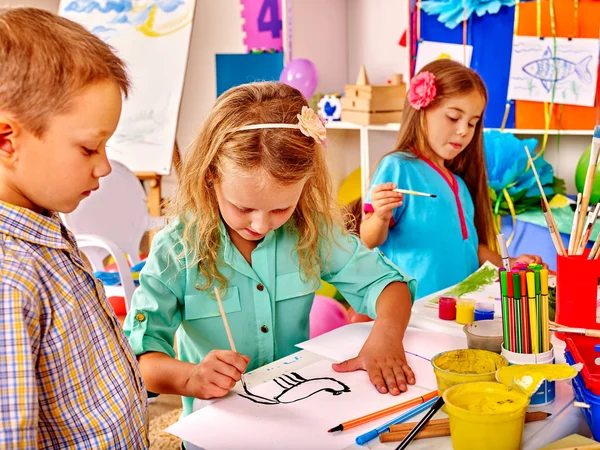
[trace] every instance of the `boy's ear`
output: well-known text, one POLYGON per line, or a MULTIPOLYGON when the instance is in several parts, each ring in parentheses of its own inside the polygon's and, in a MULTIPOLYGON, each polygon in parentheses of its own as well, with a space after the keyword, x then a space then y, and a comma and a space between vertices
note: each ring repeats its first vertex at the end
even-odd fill
POLYGON ((17 125, 11 120, 5 117, 0 116, 0 164, 9 164, 15 161, 17 156, 16 153, 15 142, 17 134, 17 125))

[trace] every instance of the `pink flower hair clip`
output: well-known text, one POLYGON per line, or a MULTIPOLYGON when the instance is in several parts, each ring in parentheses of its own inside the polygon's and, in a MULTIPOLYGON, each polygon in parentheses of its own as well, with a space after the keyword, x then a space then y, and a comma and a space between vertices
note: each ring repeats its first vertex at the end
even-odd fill
POLYGON ((313 109, 303 106, 300 114, 296 114, 299 121, 298 126, 301 132, 306 136, 311 137, 318 143, 324 145, 326 142, 326 136, 327 134, 324 121, 321 117, 316 114, 313 109))
POLYGON ((426 71, 418 74, 411 80, 408 92, 408 99, 411 106, 417 110, 424 108, 431 104, 436 95, 435 76, 430 72, 426 71))

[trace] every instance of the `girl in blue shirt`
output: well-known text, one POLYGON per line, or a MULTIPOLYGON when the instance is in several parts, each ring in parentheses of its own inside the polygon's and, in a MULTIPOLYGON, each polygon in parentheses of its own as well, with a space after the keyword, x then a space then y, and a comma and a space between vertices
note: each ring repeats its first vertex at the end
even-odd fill
POLYGON ((152 392, 182 394, 185 414, 191 413, 193 398, 206 399, 225 396, 244 373, 296 351, 294 345, 309 338, 309 315, 315 292, 322 279, 337 286, 357 311, 376 319, 371 334, 357 357, 333 366, 336 371, 365 370, 379 392, 397 395, 416 380, 407 363, 402 343, 417 283, 405 276, 385 257, 364 247, 357 238, 344 232, 339 210, 330 196, 331 184, 324 157, 325 128, 299 91, 282 83, 266 82, 234 87, 220 97, 186 157, 173 207, 173 221, 156 236, 125 323, 126 334, 137 356, 146 387, 152 392), (224 307, 238 353, 231 351, 213 291, 214 286, 221 288, 224 307), (177 356, 173 348, 177 338, 177 356))
MULTIPOLYGON (((364 206, 365 216, 360 228, 361 239, 370 248, 378 247, 391 260, 419 280, 417 299, 458 283, 474 272, 487 260, 502 267, 501 255, 489 248, 495 244, 483 146, 483 117, 487 100, 487 93, 484 83, 476 72, 454 61, 443 59, 428 64, 412 79, 404 108, 404 115, 395 150, 383 158, 376 171, 364 206), (406 195, 394 191, 395 187, 434 194, 435 198, 406 195)), ((541 259, 534 255, 523 255, 510 262, 541 263, 541 259)))

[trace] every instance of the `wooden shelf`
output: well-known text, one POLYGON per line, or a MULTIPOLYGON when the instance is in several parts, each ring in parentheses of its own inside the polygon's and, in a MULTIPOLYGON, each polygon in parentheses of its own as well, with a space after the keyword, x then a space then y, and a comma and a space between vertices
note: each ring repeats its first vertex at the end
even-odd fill
MULTIPOLYGON (((400 127, 400 123, 391 123, 383 125, 367 125, 365 126, 353 123, 338 121, 333 121, 326 124, 327 129, 356 130, 365 129, 371 131, 392 131, 397 132, 400 127)), ((549 130, 548 135, 557 135, 560 133, 561 136, 587 136, 592 137, 594 130, 549 130)), ((512 133, 516 135, 544 135, 544 130, 536 129, 506 129, 503 131, 512 133)), ((486 130, 498 130, 494 128, 486 128, 486 130)))

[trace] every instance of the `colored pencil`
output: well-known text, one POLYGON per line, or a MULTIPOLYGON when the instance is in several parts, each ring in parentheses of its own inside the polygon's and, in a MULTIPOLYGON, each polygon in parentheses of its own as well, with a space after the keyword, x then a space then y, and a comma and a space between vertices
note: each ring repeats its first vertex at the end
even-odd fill
POLYGON ((431 399, 438 396, 438 391, 436 390, 424 395, 399 404, 384 409, 340 424, 328 430, 328 432, 332 432, 343 431, 363 424, 390 414, 396 413, 401 411, 426 402, 431 399))
POLYGON ((521 296, 520 275, 518 271, 512 273, 514 290, 513 298, 514 298, 515 309, 515 313, 516 345, 516 353, 523 353, 523 322, 522 303, 521 296))
POLYGON ((578 192, 577 198, 576 209, 575 207, 574 215, 569 242, 568 251, 568 255, 574 255, 574 249, 576 242, 578 239, 576 232, 578 224, 579 215, 581 211, 581 206, 582 194, 578 192))
POLYGON ((428 412, 408 434, 401 442, 396 448, 396 450, 404 450, 420 432, 445 403, 443 397, 439 397, 437 400, 428 412))
POLYGON ((509 255, 508 253, 506 241, 504 234, 498 234, 497 237, 498 242, 501 256, 502 258, 504 268, 508 271, 511 271, 509 255))
POLYGON ((548 202, 532 158, 527 146, 524 146, 525 150, 537 183, 539 188, 542 199, 541 201, 544 214, 552 239, 557 251, 557 253, 564 256, 566 252, 558 231, 558 228, 555 221, 548 202))
POLYGON ((500 269, 500 275, 501 297, 502 314, 503 330, 503 336, 504 348, 509 351, 511 347, 510 342, 510 333, 509 316, 509 312, 507 290, 507 273, 506 269, 500 269))
MULTIPOLYGON (((582 213, 588 212, 587 210, 592 191, 598 159, 600 152, 600 126, 595 126, 592 141, 592 149, 590 153, 590 158, 585 180, 584 190, 582 198, 581 209, 582 213)), ((576 236, 581 236, 584 223, 583 224, 584 215, 580 214, 578 221, 578 226, 576 232, 576 236)))
MULTIPOLYGON (((450 436, 449 418, 432 420, 431 420, 415 438, 416 439, 450 436)), ((390 431, 380 435, 380 442, 396 442, 402 440, 414 427, 417 423, 415 422, 398 425, 394 425, 390 427, 390 431)), ((525 422, 528 423, 540 421, 544 420, 552 415, 544 412, 531 412, 525 414, 525 422)))
POLYGON ((411 190, 399 189, 394 189, 394 192, 402 193, 408 195, 421 196, 426 197, 435 198, 438 196, 435 194, 433 194, 416 191, 411 190))
POLYGON ((372 430, 359 436, 355 440, 356 444, 362 445, 373 439, 377 438, 382 433, 389 431, 389 426, 404 422, 432 407, 437 400, 437 396, 433 399, 414 407, 408 411, 404 412, 403 414, 372 430))

